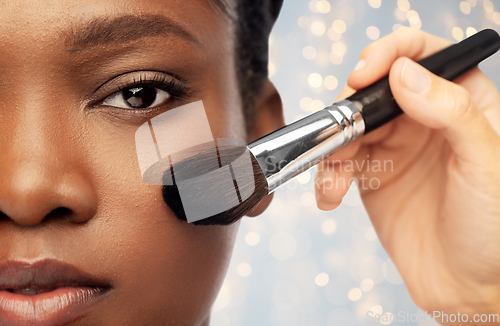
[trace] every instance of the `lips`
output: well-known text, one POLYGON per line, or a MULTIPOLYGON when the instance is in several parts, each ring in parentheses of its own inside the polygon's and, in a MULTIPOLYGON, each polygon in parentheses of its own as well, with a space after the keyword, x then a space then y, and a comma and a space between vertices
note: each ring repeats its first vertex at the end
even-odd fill
POLYGON ((103 299, 112 287, 108 281, 95 277, 73 266, 54 260, 43 260, 32 264, 14 261, 10 261, 0 265, 0 325, 20 325, 35 324, 39 326, 61 325, 81 317, 93 306, 103 299))

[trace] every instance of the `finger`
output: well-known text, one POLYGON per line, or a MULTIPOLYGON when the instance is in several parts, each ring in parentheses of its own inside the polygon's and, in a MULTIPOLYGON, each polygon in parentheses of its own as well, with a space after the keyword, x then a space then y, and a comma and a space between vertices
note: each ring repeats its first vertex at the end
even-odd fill
MULTIPOLYGON (((380 143, 387 140, 392 135, 394 135, 394 128, 397 122, 396 120, 391 122, 390 122, 383 126, 382 126, 366 135, 362 137, 361 141, 363 145, 371 145, 380 143)), ((401 118, 396 118, 399 119, 401 118)))
POLYGON ((454 81, 456 83, 464 87, 469 91, 472 101, 478 109, 480 109, 494 128, 500 135, 500 94, 496 86, 479 68, 475 68, 454 81))
POLYGON ((336 102, 342 99, 344 99, 350 96, 356 92, 357 91, 347 85, 342 89, 342 90, 335 101, 336 102))
POLYGON ((399 58, 392 67, 389 77, 391 89, 397 102, 403 111, 409 116, 420 123, 430 128, 440 130, 452 147, 454 151, 462 160, 479 162, 487 158, 494 148, 500 148, 500 138, 482 112, 475 107, 467 90, 461 86, 446 80, 433 74, 410 59, 406 58, 399 58))
POLYGON ((479 109, 487 108, 493 105, 498 106, 500 94, 496 86, 480 69, 476 67, 453 81, 453 82, 462 86, 468 90, 470 94, 473 101, 479 109))
POLYGON ((327 158, 322 162, 320 164, 325 166, 325 167, 329 165, 334 165, 335 163, 340 162, 354 158, 359 150, 359 149, 362 144, 362 140, 358 139, 352 143, 336 152, 327 158))
POLYGON ((348 78, 348 85, 357 90, 365 87, 373 83, 388 74, 391 66, 398 57, 405 56, 417 60, 428 56, 450 45, 449 41, 440 38, 412 28, 403 28, 403 29, 384 37, 365 48, 360 56, 360 60, 355 70, 348 78))
POLYGON ((320 164, 315 178, 315 188, 317 205, 319 209, 328 211, 337 208, 341 203, 351 184, 354 180, 354 173, 351 171, 346 171, 341 168, 342 164, 327 165, 329 164, 320 164))

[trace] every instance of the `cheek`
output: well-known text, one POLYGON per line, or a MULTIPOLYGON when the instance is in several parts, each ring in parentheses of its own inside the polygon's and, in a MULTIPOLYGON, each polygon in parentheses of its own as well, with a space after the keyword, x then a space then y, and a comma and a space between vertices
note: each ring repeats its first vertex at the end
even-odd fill
POLYGON ((228 87, 226 94, 220 94, 220 96, 224 96, 228 101, 227 103, 218 101, 214 99, 208 98, 203 101, 209 122, 214 138, 238 138, 246 141, 246 127, 240 99, 237 89, 232 89, 228 87))
POLYGON ((144 323, 144 316, 151 318, 150 324, 167 319, 186 325, 197 324, 207 317, 224 278, 230 258, 238 225, 227 226, 197 226, 178 220, 163 201, 161 191, 162 187, 149 185, 142 180, 137 161, 134 138, 128 129, 114 132, 99 133, 99 140, 86 157, 95 157, 91 161, 97 191, 99 195, 99 210, 97 215, 89 224, 90 233, 95 237, 89 240, 99 252, 99 262, 114 281, 115 290, 110 298, 106 311, 119 311, 123 316, 123 325, 129 324, 136 317, 138 323, 144 323))

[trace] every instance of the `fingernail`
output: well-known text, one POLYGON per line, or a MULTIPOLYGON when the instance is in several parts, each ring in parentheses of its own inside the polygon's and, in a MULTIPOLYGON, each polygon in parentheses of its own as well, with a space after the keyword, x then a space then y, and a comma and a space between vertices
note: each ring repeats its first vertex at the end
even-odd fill
POLYGON ((357 65, 355 66, 354 71, 356 71, 361 70, 365 68, 367 63, 366 64, 366 60, 362 59, 363 60, 358 61, 357 65))
POLYGON ((332 202, 326 201, 322 199, 317 199, 317 207, 321 210, 326 211, 330 211, 335 209, 342 203, 336 202, 332 202))
POLYGON ((403 85, 413 92, 420 94, 426 92, 429 88, 431 84, 431 80, 424 68, 411 61, 410 59, 406 59, 402 69, 401 76, 401 81, 403 85))

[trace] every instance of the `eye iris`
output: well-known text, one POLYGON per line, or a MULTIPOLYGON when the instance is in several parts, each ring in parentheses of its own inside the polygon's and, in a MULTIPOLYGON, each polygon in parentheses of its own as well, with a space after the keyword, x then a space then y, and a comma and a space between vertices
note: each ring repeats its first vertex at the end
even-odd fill
POLYGON ((123 98, 131 107, 136 108, 147 108, 155 102, 156 96, 156 89, 149 87, 139 87, 137 88, 131 88, 123 90, 123 98))

